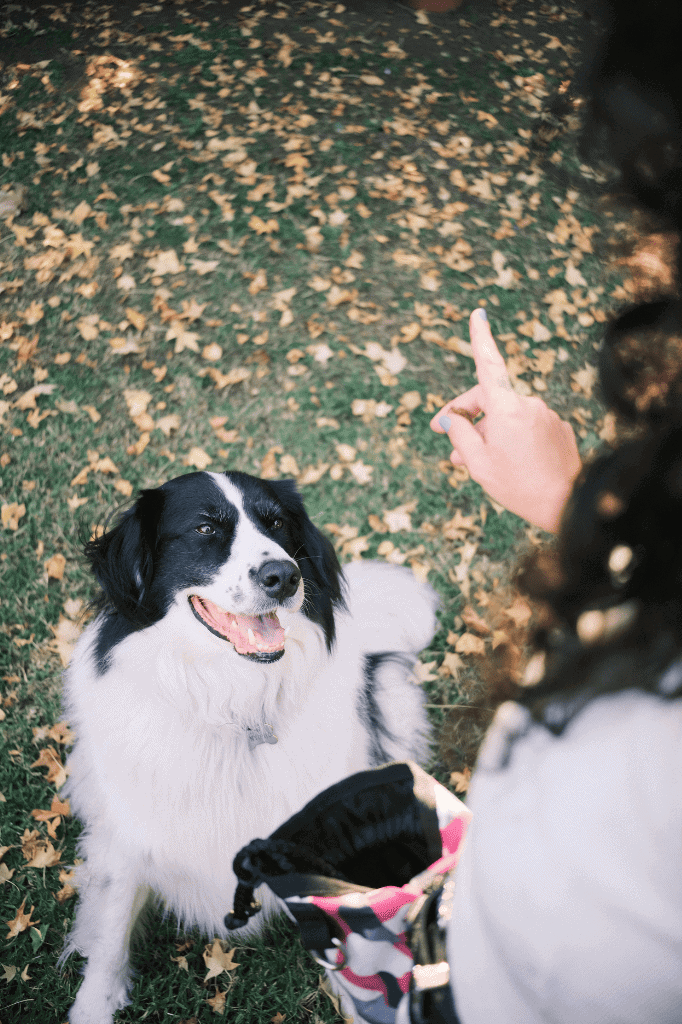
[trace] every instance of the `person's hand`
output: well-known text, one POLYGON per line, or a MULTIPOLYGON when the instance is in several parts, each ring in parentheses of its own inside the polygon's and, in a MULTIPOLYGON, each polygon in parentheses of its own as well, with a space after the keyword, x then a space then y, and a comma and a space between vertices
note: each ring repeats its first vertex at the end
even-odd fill
POLYGON ((480 484, 492 499, 529 522, 549 532, 557 533, 564 507, 581 466, 581 462, 573 429, 538 397, 521 397, 514 392, 504 361, 494 342, 485 312, 478 308, 470 317, 470 337, 479 383, 447 404, 433 418, 430 425, 436 433, 446 433, 453 447, 449 460, 455 465, 465 465, 474 481, 480 484), (473 419, 481 412, 485 416, 474 424, 473 419))

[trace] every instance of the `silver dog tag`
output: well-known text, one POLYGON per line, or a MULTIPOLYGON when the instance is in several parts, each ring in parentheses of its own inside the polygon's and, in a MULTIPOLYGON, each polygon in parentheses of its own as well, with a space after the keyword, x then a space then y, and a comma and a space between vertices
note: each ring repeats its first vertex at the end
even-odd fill
POLYGON ((250 752, 259 745, 264 744, 272 745, 278 743, 278 738, 274 733, 272 726, 264 722, 260 727, 247 727, 247 738, 250 752))

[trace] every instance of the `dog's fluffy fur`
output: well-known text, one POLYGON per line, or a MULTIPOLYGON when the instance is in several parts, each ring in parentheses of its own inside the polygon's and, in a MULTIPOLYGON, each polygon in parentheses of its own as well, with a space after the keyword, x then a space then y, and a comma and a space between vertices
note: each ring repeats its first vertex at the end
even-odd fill
MULTIPOLYGON (((77 737, 70 759, 66 793, 84 826, 79 849, 77 917, 61 959, 77 950, 87 958, 84 979, 69 1017, 72 1024, 106 1024, 127 1000, 130 987, 128 948, 136 917, 153 893, 182 923, 225 938, 224 916, 232 907, 236 881, 231 868, 235 853, 254 837, 265 837, 319 791, 353 773, 392 759, 426 761, 429 735, 421 689, 409 678, 418 652, 429 643, 435 628, 436 595, 407 569, 374 562, 351 563, 342 573, 331 544, 312 524, 291 481, 264 481, 239 473, 192 473, 145 492, 112 530, 85 549, 102 590, 97 618, 84 630, 65 678, 65 711, 77 737), (286 638, 275 627, 261 652, 259 635, 249 634, 243 654, 221 631, 220 609, 233 613, 238 622, 281 622, 286 638)), ((267 913, 280 908, 267 892, 259 891, 265 909, 248 926, 252 932, 267 913)))

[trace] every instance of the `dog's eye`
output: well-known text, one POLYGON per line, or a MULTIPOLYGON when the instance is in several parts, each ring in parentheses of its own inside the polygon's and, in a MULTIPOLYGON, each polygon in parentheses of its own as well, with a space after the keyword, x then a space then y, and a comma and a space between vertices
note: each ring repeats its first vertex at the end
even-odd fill
POLYGON ((202 535, 207 536, 213 535, 215 532, 215 528, 209 524, 204 523, 196 528, 196 532, 202 535))
POLYGON ((283 520, 279 518, 276 518, 271 521, 270 526, 271 530, 278 530, 282 529, 284 525, 283 520))

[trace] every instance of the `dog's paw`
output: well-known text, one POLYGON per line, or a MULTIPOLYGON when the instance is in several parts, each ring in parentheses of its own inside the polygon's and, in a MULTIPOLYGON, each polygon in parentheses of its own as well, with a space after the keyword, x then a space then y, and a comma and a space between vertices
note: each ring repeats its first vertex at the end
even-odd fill
POLYGON ((68 1015, 69 1024, 113 1024, 115 1012, 124 1007, 129 1002, 127 986, 121 982, 116 983, 112 986, 109 979, 86 977, 83 982, 73 1005, 68 1015))

